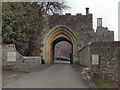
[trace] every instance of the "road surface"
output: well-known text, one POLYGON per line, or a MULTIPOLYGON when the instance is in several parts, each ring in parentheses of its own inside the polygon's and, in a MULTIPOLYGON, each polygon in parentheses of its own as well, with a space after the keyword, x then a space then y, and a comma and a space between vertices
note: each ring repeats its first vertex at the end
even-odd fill
POLYGON ((70 65, 72 64, 56 64, 52 65, 48 68, 47 68, 44 70, 38 72, 34 72, 26 74, 22 77, 16 80, 11 82, 3 87, 4 88, 87 88, 87 87, 84 82, 80 76, 79 72, 76 72, 72 66, 70 65))

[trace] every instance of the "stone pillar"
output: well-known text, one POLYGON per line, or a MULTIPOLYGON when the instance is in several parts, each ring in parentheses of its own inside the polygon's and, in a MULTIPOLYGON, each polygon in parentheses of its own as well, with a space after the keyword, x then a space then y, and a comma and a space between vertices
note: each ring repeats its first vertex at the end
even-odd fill
POLYGON ((97 28, 100 27, 102 27, 102 18, 97 18, 97 28))
POLYGON ((86 15, 89 14, 89 8, 87 6, 86 11, 86 15))

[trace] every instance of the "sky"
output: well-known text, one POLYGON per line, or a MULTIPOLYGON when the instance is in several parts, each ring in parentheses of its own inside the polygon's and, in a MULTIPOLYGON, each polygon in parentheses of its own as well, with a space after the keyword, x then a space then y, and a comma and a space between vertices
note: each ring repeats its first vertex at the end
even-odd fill
MULTIPOLYGON (((107 28, 111 31, 114 31, 114 35, 115 41, 118 41, 118 3, 120 0, 58 0, 58 1, 62 1, 66 1, 67 2, 67 6, 68 5, 72 8, 68 10, 66 10, 66 13, 71 13, 72 15, 76 15, 76 13, 82 13, 84 16, 86 13, 86 12, 85 8, 88 7, 90 8, 89 12, 93 14, 93 29, 96 30, 97 24, 97 18, 102 18, 103 21, 102 22, 103 27, 109 27, 107 28)), ((37 0, 39 1, 43 1, 45 0, 37 0)), ((50 1, 51 0, 47 0, 45 1, 50 1)), ((120 14, 120 10, 119 8, 119 12, 120 14)), ((23 1, 25 0, 20 0, 23 1)), ((52 1, 57 1, 55 0, 52 1)), ((10 0, 12 1, 14 0, 10 0)), ((120 38, 119 39, 120 41, 120 38)))
POLYGON ((86 12, 85 8, 87 7, 91 8, 89 10, 89 12, 93 14, 93 26, 94 30, 96 30, 97 24, 97 18, 102 18, 102 21, 103 27, 109 27, 107 28, 111 31, 114 31, 114 35, 115 41, 118 41, 118 3, 120 0, 64 0, 67 2, 67 6, 68 5, 72 8, 68 10, 66 10, 66 13, 71 13, 72 15, 76 15, 76 13, 82 13, 84 16, 86 13, 86 12))

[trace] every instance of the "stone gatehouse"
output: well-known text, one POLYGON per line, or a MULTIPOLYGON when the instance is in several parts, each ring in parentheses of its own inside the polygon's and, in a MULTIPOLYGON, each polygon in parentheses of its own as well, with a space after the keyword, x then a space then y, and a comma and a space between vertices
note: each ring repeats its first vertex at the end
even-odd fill
POLYGON ((55 15, 49 15, 45 16, 46 20, 46 24, 44 29, 40 36, 38 38, 38 43, 41 43, 38 45, 42 48, 37 48, 42 52, 38 55, 42 55, 44 59, 45 61, 46 59, 46 63, 54 63, 54 49, 56 44, 61 41, 66 41, 71 44, 72 48, 72 63, 74 63, 79 60, 79 58, 78 51, 90 42, 106 41, 113 42, 114 40, 114 32, 109 30, 105 27, 102 27, 102 19, 100 18, 98 18, 97 27, 96 33, 93 28, 93 16, 90 12, 89 14, 89 8, 86 8, 86 15, 82 15, 81 13, 77 13, 76 15, 72 15, 69 13, 64 14, 66 15, 53 14, 55 15))

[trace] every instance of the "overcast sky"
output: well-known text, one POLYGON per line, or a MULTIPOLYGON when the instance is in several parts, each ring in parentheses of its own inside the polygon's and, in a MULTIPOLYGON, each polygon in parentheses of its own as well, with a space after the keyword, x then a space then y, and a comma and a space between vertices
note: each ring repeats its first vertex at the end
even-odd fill
POLYGON ((115 35, 115 40, 118 40, 118 3, 120 0, 66 0, 68 5, 72 8, 68 10, 67 9, 66 13, 70 13, 74 15, 77 13, 82 13, 84 16, 86 12, 85 8, 88 7, 91 9, 89 10, 91 14, 92 12, 93 16, 93 28, 96 29, 97 23, 97 18, 103 18, 103 27, 108 27, 109 30, 113 30, 115 35))

